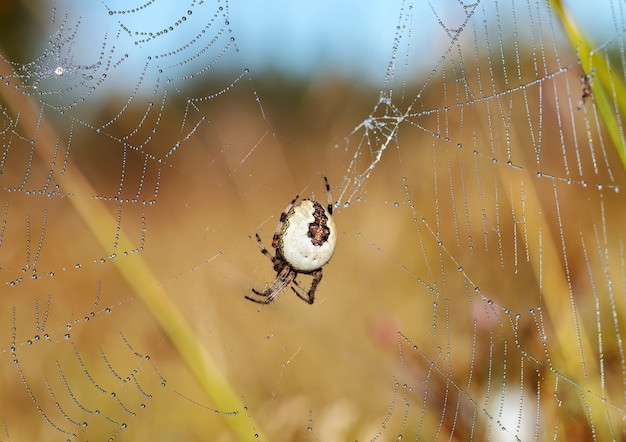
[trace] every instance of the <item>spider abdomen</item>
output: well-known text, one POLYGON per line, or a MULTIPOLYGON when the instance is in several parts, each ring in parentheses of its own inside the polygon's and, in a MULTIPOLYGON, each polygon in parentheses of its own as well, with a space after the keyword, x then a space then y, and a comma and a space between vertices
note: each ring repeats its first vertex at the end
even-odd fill
POLYGON ((285 222, 279 234, 278 245, 279 252, 290 265, 298 272, 309 273, 319 269, 330 261, 335 249, 337 235, 333 218, 326 208, 317 202, 306 199, 292 207, 287 214, 285 222))

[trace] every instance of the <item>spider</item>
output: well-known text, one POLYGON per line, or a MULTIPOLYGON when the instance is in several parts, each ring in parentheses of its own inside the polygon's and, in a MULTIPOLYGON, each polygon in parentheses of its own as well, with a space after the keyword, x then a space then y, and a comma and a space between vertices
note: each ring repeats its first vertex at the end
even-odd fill
POLYGON ((272 261, 274 270, 277 274, 276 279, 271 286, 262 292, 252 289, 255 296, 244 296, 248 300, 262 304, 267 304, 271 302, 292 283, 291 288, 298 297, 309 304, 314 304, 315 292, 322 278, 322 267, 330 261, 336 245, 337 235, 332 215, 333 209, 330 188, 327 178, 324 176, 327 198, 327 207, 310 199, 304 199, 297 203, 299 194, 292 200, 281 215, 272 240, 272 246, 276 251, 274 256, 266 249, 259 235, 255 233, 260 252, 272 261), (308 291, 295 279, 299 273, 312 275, 313 280, 308 291))
POLYGON ((591 69, 593 70, 588 74, 583 73, 580 77, 580 81, 582 86, 582 94, 577 110, 581 110, 586 103, 587 99, 593 95, 593 89, 592 91, 593 82, 593 78, 595 69, 591 69))
POLYGON ((580 80, 582 85, 582 89, 583 93, 581 99, 583 101, 583 105, 587 99, 592 96, 593 74, 593 72, 590 73, 585 75, 580 76, 580 80))

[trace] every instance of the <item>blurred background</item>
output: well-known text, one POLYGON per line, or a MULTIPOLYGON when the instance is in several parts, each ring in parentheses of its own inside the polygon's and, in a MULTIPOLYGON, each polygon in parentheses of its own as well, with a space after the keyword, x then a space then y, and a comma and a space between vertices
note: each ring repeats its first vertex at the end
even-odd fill
MULTIPOLYGON (((0 394, 1 440, 396 440, 623 439, 626 365, 621 339, 624 313, 623 165, 609 128, 595 104, 598 79, 584 70, 557 17, 544 3, 368 2, 218 2, 149 3, 56 1, 48 2, 0 2, 1 89, 3 153, 0 161, 3 204, 0 256, 0 394), (323 177, 328 176, 335 204, 339 242, 311 307, 286 290, 268 307, 246 302, 243 296, 272 284, 277 275, 255 242, 257 232, 268 248, 281 213, 295 194, 325 200, 323 177)), ((604 7, 575 1, 564 7, 595 44, 592 48, 618 67, 611 99, 617 103, 624 59, 620 4, 608 1, 604 7)), ((312 278, 301 274, 297 279, 307 288, 312 278)))

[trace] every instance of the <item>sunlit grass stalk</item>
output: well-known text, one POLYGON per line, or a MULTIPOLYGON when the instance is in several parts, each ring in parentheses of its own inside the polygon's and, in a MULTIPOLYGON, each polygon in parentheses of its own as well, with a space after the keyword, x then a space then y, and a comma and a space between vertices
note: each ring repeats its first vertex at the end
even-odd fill
POLYGON ((626 169, 626 141, 624 137, 622 116, 626 114, 626 87, 619 72, 615 71, 607 60, 608 55, 603 51, 595 51, 593 43, 582 31, 577 24, 574 18, 560 0, 549 0, 549 4, 559 19, 570 43, 577 54, 584 73, 592 76, 592 92, 594 101, 605 124, 609 134, 622 162, 622 166, 626 169))
MULTIPOLYGON (((622 165, 626 170, 626 141, 624 137, 622 116, 626 114, 626 89, 621 75, 611 67, 608 53, 604 50, 596 52, 592 41, 584 34, 567 8, 560 0, 549 0, 549 5, 562 24, 566 36, 578 58, 584 75, 591 79, 591 91, 593 101, 605 126, 613 144, 619 156, 622 165)), ((587 379, 580 378, 573 381, 581 383, 581 389, 586 392, 582 401, 587 410, 586 415, 590 424, 594 427, 596 437, 601 440, 614 438, 613 430, 607 426, 598 424, 599 420, 593 418, 606 413, 604 400, 606 392, 600 384, 599 362, 597 351, 591 351, 583 348, 584 355, 589 358, 586 362, 587 372, 587 379)), ((581 327, 578 333, 578 340, 589 347, 589 339, 586 335, 585 328, 581 327)))
MULTIPOLYGON (((263 436, 244 408, 239 397, 230 385, 226 377, 163 287, 144 259, 142 253, 129 253, 128 255, 115 257, 111 262, 123 276, 127 283, 142 301, 176 348, 190 371, 195 377, 211 400, 212 407, 223 412, 226 423, 236 435, 238 440, 264 440, 263 436)), ((108 210, 103 201, 92 197, 96 192, 79 168, 68 158, 66 169, 73 172, 54 175, 54 179, 64 194, 81 195, 69 199, 77 212, 89 228, 104 250, 110 250, 113 239, 111 235, 117 228, 117 221, 108 210)), ((45 118, 40 118, 40 111, 31 98, 21 92, 21 85, 14 84, 0 88, 1 97, 13 115, 19 115, 19 125, 21 136, 36 141, 33 146, 41 158, 51 158, 55 149, 59 149, 60 139, 45 118)), ((131 251, 134 247, 122 229, 119 233, 118 250, 131 251)), ((0 74, 6 77, 12 74, 12 69, 0 52, 0 74)))

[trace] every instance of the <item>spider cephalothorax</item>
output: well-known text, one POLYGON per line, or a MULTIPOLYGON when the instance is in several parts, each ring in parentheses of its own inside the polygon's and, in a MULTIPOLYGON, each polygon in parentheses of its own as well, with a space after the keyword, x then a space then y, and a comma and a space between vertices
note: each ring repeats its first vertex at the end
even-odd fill
POLYGON ((259 235, 255 235, 262 253, 271 260, 277 273, 276 279, 272 285, 263 292, 252 289, 257 298, 246 295, 246 299, 259 303, 266 304, 272 302, 288 285, 293 284, 292 289, 296 295, 309 304, 313 304, 316 289, 322 278, 322 267, 330 261, 336 245, 337 235, 332 214, 333 210, 329 184, 326 177, 324 177, 328 202, 326 207, 315 201, 308 199, 304 199, 297 203, 298 195, 292 200, 280 217, 272 242, 272 246, 276 251, 274 256, 265 248, 259 235), (307 292, 295 278, 299 273, 310 274, 313 278, 312 284, 307 292))

